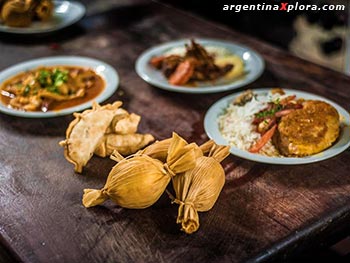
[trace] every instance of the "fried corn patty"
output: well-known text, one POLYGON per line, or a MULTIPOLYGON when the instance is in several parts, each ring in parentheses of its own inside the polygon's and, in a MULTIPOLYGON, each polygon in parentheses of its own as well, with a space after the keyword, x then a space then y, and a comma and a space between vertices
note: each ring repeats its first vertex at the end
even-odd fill
POLYGON ((334 141, 339 137, 339 115, 337 111, 334 107, 323 101, 310 100, 303 103, 303 108, 296 110, 281 118, 278 128, 274 136, 273 141, 276 147, 279 149, 280 153, 286 156, 305 156, 318 153, 331 146, 334 141))

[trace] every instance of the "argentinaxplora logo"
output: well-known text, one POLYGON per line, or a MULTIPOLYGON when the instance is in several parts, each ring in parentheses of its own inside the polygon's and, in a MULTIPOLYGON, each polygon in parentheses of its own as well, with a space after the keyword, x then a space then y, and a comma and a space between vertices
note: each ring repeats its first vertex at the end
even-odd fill
POLYGON ((290 3, 288 2, 283 2, 279 3, 270 3, 248 4, 224 4, 222 10, 225 11, 232 11, 236 12, 249 11, 280 11, 284 12, 299 11, 344 11, 346 7, 340 4, 324 4, 320 5, 314 4, 305 4, 297 2, 290 3))

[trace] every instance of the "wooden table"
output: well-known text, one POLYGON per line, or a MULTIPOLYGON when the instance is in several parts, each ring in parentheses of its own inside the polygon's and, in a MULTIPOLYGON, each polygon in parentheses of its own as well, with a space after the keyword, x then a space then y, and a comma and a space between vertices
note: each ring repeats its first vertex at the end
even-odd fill
MULTIPOLYGON (((350 210, 350 152, 346 151, 337 157, 319 163, 296 166, 264 165, 231 156, 223 163, 226 173, 226 184, 214 208, 210 212, 200 214, 200 230, 192 235, 183 234, 176 223, 177 205, 172 205, 165 196, 151 208, 140 210, 123 209, 111 203, 86 210, 81 203, 83 188, 102 188, 109 171, 114 164, 112 160, 93 157, 82 175, 74 174, 72 165, 63 158, 63 149, 57 145, 64 137, 66 127, 73 118, 69 116, 49 119, 23 119, 0 114, 0 243, 18 260, 25 262, 188 262, 196 261, 207 262, 259 262, 288 256, 312 245, 324 242, 334 234, 343 231, 349 226, 350 210)), ((169 137, 174 130, 189 140, 201 143, 207 139, 203 127, 203 117, 210 105, 228 93, 209 95, 191 95, 172 93, 160 90, 147 84, 137 76, 134 70, 134 62, 140 53, 153 45, 180 38, 201 37, 224 39, 247 45, 259 52, 266 61, 266 70, 262 77, 247 88, 272 87, 276 86, 304 90, 327 97, 349 110, 350 93, 349 88, 350 78, 343 75, 304 61, 258 40, 160 4, 147 1, 137 5, 117 7, 101 13, 91 12, 77 25, 49 36, 20 38, 0 35, 1 69, 32 58, 57 55, 81 55, 100 59, 114 66, 121 76, 120 90, 107 101, 123 100, 125 109, 143 115, 140 127, 141 132, 149 132, 159 139, 169 137)))

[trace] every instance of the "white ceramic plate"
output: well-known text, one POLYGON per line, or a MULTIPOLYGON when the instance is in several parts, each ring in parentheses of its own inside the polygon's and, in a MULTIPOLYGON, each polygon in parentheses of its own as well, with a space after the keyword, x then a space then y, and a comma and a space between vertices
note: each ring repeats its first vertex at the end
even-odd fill
POLYGON ((11 27, 1 24, 0 25, 0 32, 12 33, 21 34, 29 34, 46 33, 58 30, 71 25, 75 23, 81 19, 85 14, 86 10, 84 5, 78 2, 74 1, 54 1, 55 8, 53 15, 49 20, 44 22, 40 21, 34 21, 30 26, 26 27, 11 27))
MULTIPOLYGON (((321 161, 332 157, 346 150, 350 145, 350 117, 348 112, 343 108, 337 104, 325 98, 305 92, 294 90, 282 89, 288 94, 294 94, 300 98, 325 101, 335 107, 340 115, 343 119, 341 133, 335 144, 331 147, 320 153, 310 156, 297 158, 291 157, 269 157, 251 153, 247 151, 242 150, 235 147, 231 147, 230 151, 233 155, 250 160, 263 163, 276 164, 291 165, 311 163, 321 161)), ((211 106, 207 112, 204 121, 204 127, 207 135, 217 143, 224 145, 228 145, 227 141, 222 136, 220 132, 217 119, 227 107, 240 93, 242 92, 230 95, 221 99, 211 106)), ((271 88, 267 89, 261 89, 252 91, 257 94, 267 93, 271 88)))
POLYGON ((34 69, 41 66, 53 66, 58 65, 87 67, 92 69, 104 79, 105 83, 105 88, 98 96, 89 101, 79 105, 57 111, 39 112, 28 112, 12 109, 1 103, 0 104, 0 111, 10 115, 33 118, 43 118, 60 116, 83 110, 92 106, 92 101, 102 102, 111 96, 117 90, 119 82, 119 77, 115 69, 111 66, 101 61, 92 58, 73 56, 57 56, 55 57, 46 57, 32 60, 15 65, 6 69, 0 73, 0 85, 6 80, 24 71, 34 69))
POLYGON ((208 39, 196 39, 194 40, 204 46, 213 46, 222 47, 234 54, 242 58, 245 64, 245 70, 246 74, 244 78, 238 79, 228 83, 220 83, 220 81, 215 85, 203 82, 200 86, 196 87, 175 86, 168 83, 168 81, 161 71, 154 68, 149 64, 150 59, 155 56, 159 56, 176 47, 184 47, 184 43, 189 43, 188 39, 184 40, 180 40, 171 42, 156 46, 147 50, 140 55, 136 62, 136 72, 140 77, 150 84, 162 89, 176 92, 189 93, 210 93, 221 92, 238 88, 246 85, 257 79, 262 73, 264 69, 264 62, 261 56, 247 47, 237 44, 220 40, 208 39))

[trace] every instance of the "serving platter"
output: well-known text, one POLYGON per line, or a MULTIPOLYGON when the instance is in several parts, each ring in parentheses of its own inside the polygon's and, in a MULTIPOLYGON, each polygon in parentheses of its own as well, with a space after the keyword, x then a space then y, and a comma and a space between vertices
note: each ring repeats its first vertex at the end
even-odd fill
MULTIPOLYGON (((283 89, 287 95, 295 94, 299 98, 303 98, 307 100, 319 100, 324 101, 335 107, 339 114, 341 119, 341 131, 338 139, 331 147, 317 154, 305 157, 270 157, 252 153, 235 147, 231 147, 230 151, 233 155, 256 162, 273 164, 292 165, 312 163, 328 159, 337 155, 346 150, 350 145, 350 114, 343 108, 334 102, 323 97, 306 92, 297 90, 283 89)), ((209 138, 213 139, 217 144, 228 145, 228 143, 219 131, 218 118, 235 98, 241 94, 241 92, 232 94, 221 99, 212 105, 207 112, 204 119, 204 128, 209 138)), ((259 89, 253 90, 254 93, 259 95, 270 92, 271 88, 265 88, 263 89, 259 89)))
POLYGON ((75 23, 81 19, 86 13, 86 9, 84 5, 79 2, 73 1, 54 1, 54 9, 53 16, 47 21, 34 21, 30 26, 26 27, 11 27, 0 23, 0 32, 20 34, 32 34, 47 33, 55 31, 69 26, 75 23))
POLYGON ((214 82, 204 82, 201 84, 197 82, 198 85, 194 87, 182 86, 177 86, 169 84, 167 79, 164 76, 161 71, 154 68, 149 64, 150 59, 156 56, 160 56, 175 48, 184 47, 185 43, 189 43, 189 39, 185 39, 169 42, 155 46, 143 52, 136 61, 135 68, 136 72, 143 80, 156 87, 169 91, 185 93, 211 93, 222 92, 239 88, 249 84, 257 79, 262 73, 264 69, 264 60, 258 53, 247 47, 236 43, 221 40, 196 38, 195 41, 205 47, 208 46, 213 46, 227 49, 231 53, 240 57, 244 61, 245 67, 245 77, 230 81, 229 83, 221 82, 216 83, 214 82))
POLYGON ((54 57, 46 57, 23 62, 8 68, 0 72, 0 84, 6 80, 24 71, 34 69, 43 66, 59 66, 57 65, 86 67, 94 70, 97 74, 101 76, 105 83, 105 86, 102 92, 96 97, 84 103, 71 107, 60 110, 43 112, 35 111, 32 112, 22 111, 10 108, 0 102, 0 112, 11 115, 32 118, 42 118, 55 117, 70 114, 74 112, 81 111, 92 106, 93 101, 102 102, 111 96, 117 90, 119 82, 119 77, 117 71, 110 65, 102 61, 95 59, 85 57, 73 56, 58 56, 54 57))

